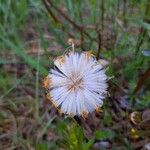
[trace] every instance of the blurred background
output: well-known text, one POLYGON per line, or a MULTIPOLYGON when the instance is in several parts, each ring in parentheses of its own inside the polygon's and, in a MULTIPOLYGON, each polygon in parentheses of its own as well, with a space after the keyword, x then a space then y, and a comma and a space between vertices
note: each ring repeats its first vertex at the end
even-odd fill
POLYGON ((144 149, 150 150, 150 56, 150 0, 35 0, 0 0, 0 150, 82 150, 93 150, 106 149, 121 150, 144 149), (109 92, 108 96, 105 100, 102 112, 94 112, 85 119, 81 118, 71 118, 64 115, 60 115, 57 111, 46 98, 46 91, 42 85, 42 81, 47 75, 49 70, 53 65, 53 60, 58 56, 62 55, 69 46, 68 42, 70 39, 74 42, 76 51, 90 51, 99 59, 103 62, 107 63, 107 74, 110 78, 109 83, 109 92))

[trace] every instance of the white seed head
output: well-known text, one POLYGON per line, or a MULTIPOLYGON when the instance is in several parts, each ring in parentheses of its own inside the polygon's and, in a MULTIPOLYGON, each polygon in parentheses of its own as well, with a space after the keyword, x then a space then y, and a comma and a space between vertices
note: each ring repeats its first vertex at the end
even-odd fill
POLYGON ((105 71, 100 63, 98 63, 93 55, 88 52, 82 53, 81 54, 73 52, 70 52, 70 53, 63 56, 58 57, 54 62, 55 68, 50 70, 50 72, 48 76, 50 80, 49 91, 50 97, 51 95, 51 100, 60 111, 66 114, 72 115, 72 116, 76 115, 80 116, 81 115, 87 114, 102 106, 103 104, 103 99, 104 99, 107 92, 107 82, 106 84, 107 76, 105 75, 105 71))

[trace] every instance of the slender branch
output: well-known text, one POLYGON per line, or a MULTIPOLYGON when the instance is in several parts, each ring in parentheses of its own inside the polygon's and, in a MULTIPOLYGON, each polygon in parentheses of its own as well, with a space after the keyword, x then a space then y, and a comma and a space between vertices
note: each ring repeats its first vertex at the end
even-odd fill
POLYGON ((84 45, 84 35, 82 31, 80 33, 81 47, 83 51, 85 50, 84 45))
POLYGON ((102 34, 101 33, 104 28, 104 0, 101 1, 101 7, 100 5, 101 11, 101 29, 98 29, 97 31, 98 45, 98 49, 96 58, 99 59, 101 49, 102 41, 102 34))
POLYGON ((52 7, 65 19, 75 28, 80 31, 81 31, 88 37, 92 40, 96 40, 95 41, 97 40, 93 38, 84 30, 84 27, 79 25, 70 18, 60 9, 55 6, 51 0, 47 0, 48 2, 51 6, 52 7))
POLYGON ((45 5, 45 9, 46 8, 48 12, 56 23, 60 23, 59 19, 55 16, 49 7, 46 1, 47 0, 42 0, 44 5, 45 5))
POLYGON ((102 0, 101 5, 101 28, 103 31, 104 25, 104 0, 102 0))
MULTIPOLYGON (((54 21, 55 22, 61 25, 61 28, 64 32, 65 28, 65 27, 62 21, 53 13, 51 9, 47 3, 47 1, 46 0, 42 0, 45 7, 48 12, 54 21)), ((68 35, 68 36, 74 38, 75 37, 72 33, 68 32, 68 31, 67 29, 68 35)))
POLYGON ((79 30, 83 30, 83 27, 82 27, 77 24, 72 20, 60 9, 55 6, 51 0, 47 0, 51 6, 52 7, 58 12, 60 13, 58 14, 60 14, 69 22, 76 28, 79 30))
POLYGON ((99 31, 98 34, 98 49, 96 59, 98 60, 100 56, 101 46, 102 41, 101 37, 102 39, 101 35, 101 31, 99 31))
POLYGON ((126 5, 127 1, 125 0, 123 2, 123 17, 124 27, 125 29, 127 25, 126 14, 126 10, 127 12, 126 5))
POLYGON ((146 72, 143 74, 139 80, 137 85, 133 93, 134 94, 136 94, 141 88, 144 84, 144 83, 149 76, 150 78, 150 68, 148 68, 146 72))

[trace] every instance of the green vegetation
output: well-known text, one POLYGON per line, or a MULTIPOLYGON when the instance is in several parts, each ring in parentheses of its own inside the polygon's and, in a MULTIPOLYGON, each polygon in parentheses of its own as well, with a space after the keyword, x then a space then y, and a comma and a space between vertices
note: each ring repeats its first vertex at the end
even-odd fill
POLYGON ((150 136, 149 132, 150 128, 150 37, 150 0, 46 0, 0 0, 0 150, 42 150, 61 149, 67 150, 110 149, 119 149, 130 150, 143 148, 150 140, 150 136), (49 70, 53 65, 53 60, 58 56, 64 53, 69 46, 68 41, 70 38, 74 39, 76 51, 85 51, 89 50, 98 58, 104 59, 108 61, 107 74, 110 78, 109 83, 108 96, 104 101, 103 112, 98 113, 94 112, 85 119, 81 118, 76 119, 60 114, 56 110, 47 99, 45 90, 42 86, 42 82, 49 70), (140 123, 136 123, 136 119, 131 115, 135 112, 139 112, 141 119, 140 123), (135 129, 136 133, 131 129, 135 129))

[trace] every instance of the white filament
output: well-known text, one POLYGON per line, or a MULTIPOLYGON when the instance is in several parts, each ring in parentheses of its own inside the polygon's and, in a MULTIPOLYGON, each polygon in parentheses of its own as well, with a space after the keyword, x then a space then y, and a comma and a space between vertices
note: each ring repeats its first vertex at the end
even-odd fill
POLYGON ((103 100, 105 97, 106 92, 107 94, 107 82, 106 84, 107 76, 105 75, 105 71, 103 68, 101 64, 96 61, 95 57, 87 55, 86 53, 78 54, 80 53, 71 52, 70 54, 66 55, 59 59, 57 59, 54 63, 56 67, 56 69, 51 69, 49 74, 49 78, 50 76, 52 82, 50 86, 50 93, 52 100, 56 105, 59 109, 60 108, 63 113, 81 116, 84 112, 88 113, 94 111, 97 107, 101 107, 103 104, 103 100))

